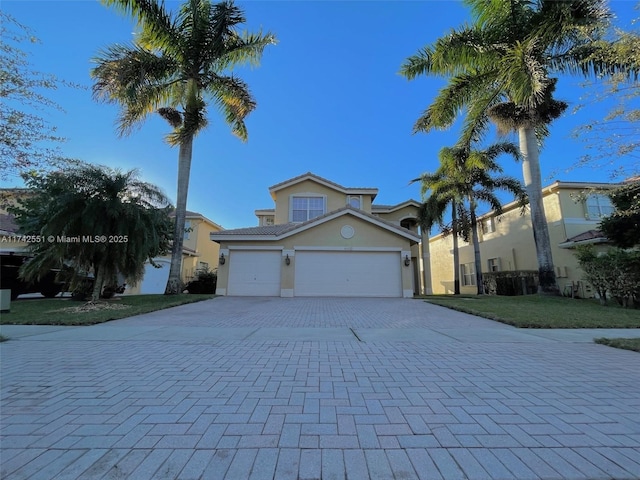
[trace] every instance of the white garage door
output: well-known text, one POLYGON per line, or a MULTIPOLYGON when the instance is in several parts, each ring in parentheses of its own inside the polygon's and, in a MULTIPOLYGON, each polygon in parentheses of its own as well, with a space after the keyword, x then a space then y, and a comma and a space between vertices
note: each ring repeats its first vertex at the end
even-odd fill
POLYGON ((401 259, 399 252, 325 252, 297 251, 295 258, 295 296, 342 296, 375 297, 402 297, 401 259))
POLYGON ((280 251, 234 251, 230 253, 228 261, 229 268, 228 295, 239 296, 281 296, 281 275, 282 255, 280 251))
POLYGON ((169 275, 170 265, 170 261, 162 259, 158 260, 157 259, 153 261, 162 267, 161 268, 157 268, 150 264, 145 264, 145 273, 140 285, 140 294, 164 294, 169 275))

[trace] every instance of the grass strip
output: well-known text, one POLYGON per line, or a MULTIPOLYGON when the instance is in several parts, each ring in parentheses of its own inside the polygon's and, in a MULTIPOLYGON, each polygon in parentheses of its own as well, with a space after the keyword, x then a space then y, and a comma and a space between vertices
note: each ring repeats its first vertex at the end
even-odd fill
POLYGON ((640 352, 640 338, 603 338, 594 339, 595 343, 601 344, 616 348, 629 350, 637 352, 640 352))
POLYGON ((522 328, 640 328, 640 309, 625 309, 612 304, 605 306, 600 305, 598 301, 593 299, 574 299, 565 297, 540 295, 508 296, 482 295, 478 296, 464 295, 436 295, 424 297, 425 301, 455 310, 479 316, 522 328))
POLYGON ((215 298, 215 295, 196 294, 160 295, 143 295, 117 296, 111 299, 91 304, 72 300, 68 298, 40 299, 20 299, 12 301, 10 313, 3 313, 0 317, 0 324, 29 325, 91 325, 151 312, 177 306, 215 298))

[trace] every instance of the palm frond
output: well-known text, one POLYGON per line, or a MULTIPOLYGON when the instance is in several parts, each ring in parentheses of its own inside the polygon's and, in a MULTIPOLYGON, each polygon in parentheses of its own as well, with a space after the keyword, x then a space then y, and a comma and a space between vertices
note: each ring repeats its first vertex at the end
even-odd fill
POLYGON ((434 129, 444 129, 449 128, 466 105, 473 100, 477 96, 479 92, 486 92, 486 89, 491 87, 491 74, 484 72, 470 72, 472 73, 461 74, 451 79, 448 85, 441 89, 432 103, 416 122, 413 129, 413 133, 422 132, 428 132, 434 129))
POLYGON ((168 11, 166 11, 163 0, 100 0, 102 4, 108 7, 113 7, 125 14, 134 18, 141 29, 140 37, 147 44, 161 45, 167 47, 175 43, 175 39, 179 36, 179 31, 174 24, 168 11))
POLYGON ((212 96, 223 114, 227 123, 232 126, 232 132, 242 140, 247 140, 247 132, 244 120, 248 114, 256 108, 256 103, 251 93, 247 84, 239 78, 232 76, 221 76, 213 75, 208 84, 208 88, 207 92, 212 96))
POLYGON ((157 55, 137 45, 129 46, 117 44, 108 48, 92 60, 96 65, 91 71, 91 75, 94 79, 93 94, 97 100, 112 103, 117 103, 124 106, 118 123, 121 134, 128 134, 133 127, 151 113, 164 104, 170 95, 169 86, 177 80, 175 76, 177 64, 173 58, 157 55))
POLYGON ((239 35, 230 38, 227 44, 227 48, 224 54, 211 63, 218 72, 228 69, 232 69, 236 66, 247 64, 258 67, 265 48, 269 45, 274 45, 278 43, 275 34, 269 32, 265 33, 259 31, 254 33, 243 32, 239 35))

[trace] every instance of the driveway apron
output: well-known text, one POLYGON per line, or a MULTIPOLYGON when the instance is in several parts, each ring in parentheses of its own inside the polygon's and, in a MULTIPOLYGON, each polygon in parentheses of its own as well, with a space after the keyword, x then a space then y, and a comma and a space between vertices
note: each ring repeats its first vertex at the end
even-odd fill
POLYGON ((593 344, 594 336, 640 336, 639 330, 524 330, 410 299, 221 297, 206 301, 89 327, 1 326, 0 332, 12 340, 0 344, 0 478, 5 479, 394 479, 640 479, 640 354, 593 344))

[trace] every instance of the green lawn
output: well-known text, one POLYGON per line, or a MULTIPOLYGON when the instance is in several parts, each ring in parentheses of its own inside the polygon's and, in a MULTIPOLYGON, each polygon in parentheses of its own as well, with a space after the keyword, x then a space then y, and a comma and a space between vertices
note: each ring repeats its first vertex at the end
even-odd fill
POLYGON ((597 300, 535 295, 517 296, 498 296, 442 295, 424 297, 426 301, 452 309, 473 314, 523 328, 640 328, 640 309, 624 309, 614 305, 600 306, 597 300))
POLYGON ((630 338, 632 339, 624 338, 598 338, 594 340, 597 343, 602 344, 616 348, 631 350, 636 352, 640 352, 640 338, 630 338))
POLYGON ((157 295, 118 296, 106 301, 93 305, 65 298, 45 299, 19 299, 11 302, 11 312, 1 314, 0 319, 0 324, 43 325, 90 325, 123 318, 181 305, 214 298, 215 295, 180 294, 171 296, 157 295))

